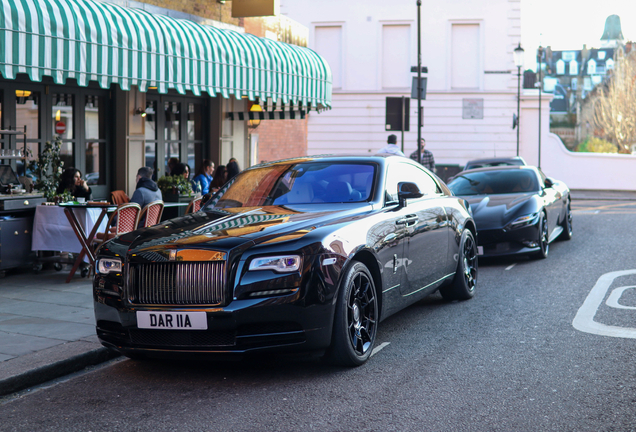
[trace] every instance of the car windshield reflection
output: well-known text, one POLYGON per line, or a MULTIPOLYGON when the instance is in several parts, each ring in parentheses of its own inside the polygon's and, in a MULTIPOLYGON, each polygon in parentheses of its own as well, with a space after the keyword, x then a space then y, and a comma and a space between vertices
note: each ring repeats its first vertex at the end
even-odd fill
POLYGON ((518 170, 504 170, 464 173, 455 177, 448 185, 456 196, 476 195, 487 194, 505 194, 531 192, 535 192, 539 191, 539 183, 534 172, 527 170, 518 170))
POLYGON ((279 164, 246 170, 226 185, 206 204, 205 209, 237 207, 249 207, 275 205, 316 204, 325 203, 348 203, 365 202, 370 199, 375 179, 375 168, 374 164, 326 163, 306 162, 308 163, 279 164))

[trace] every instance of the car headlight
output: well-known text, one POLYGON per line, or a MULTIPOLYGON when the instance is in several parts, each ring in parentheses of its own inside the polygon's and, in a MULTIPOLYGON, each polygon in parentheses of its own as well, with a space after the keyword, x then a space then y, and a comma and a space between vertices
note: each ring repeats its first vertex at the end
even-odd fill
POLYGON ((249 265, 249 271, 266 270, 272 270, 278 272, 294 272, 299 270, 302 261, 300 255, 286 255, 284 256, 279 256, 259 257, 252 260, 249 265))
POLYGON ((122 261, 118 258, 101 258, 97 260, 96 267, 98 273, 104 275, 114 272, 119 273, 122 271, 122 261))
POLYGON ((508 229, 515 229, 523 227, 534 224, 537 220, 539 216, 539 212, 523 216, 516 219, 507 226, 508 229))

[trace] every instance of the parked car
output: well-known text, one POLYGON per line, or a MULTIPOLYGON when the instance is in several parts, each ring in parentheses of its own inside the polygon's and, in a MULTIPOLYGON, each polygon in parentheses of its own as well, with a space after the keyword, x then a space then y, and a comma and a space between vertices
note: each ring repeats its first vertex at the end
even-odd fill
POLYGON ((464 200, 454 196, 443 182, 411 159, 389 155, 345 157, 308 157, 263 164, 243 171, 208 200, 201 211, 120 236, 105 244, 98 253, 93 287, 97 332, 102 344, 131 357, 147 356, 151 357, 310 351, 326 355, 333 363, 355 366, 364 363, 372 353, 380 321, 437 290, 448 300, 465 300, 473 297, 478 271, 475 225, 464 200))
POLYGON ((500 166, 517 166, 528 165, 523 158, 519 156, 512 157, 492 158, 472 160, 466 163, 464 170, 468 170, 478 168, 500 166))
POLYGON ((487 256, 526 254, 536 258, 546 258, 549 251, 549 244, 557 238, 568 240, 573 236, 570 191, 565 183, 546 177, 540 169, 532 166, 501 166, 503 167, 482 168, 461 172, 449 181, 448 187, 458 196, 464 198, 468 201, 477 225, 479 251, 480 255, 487 256))

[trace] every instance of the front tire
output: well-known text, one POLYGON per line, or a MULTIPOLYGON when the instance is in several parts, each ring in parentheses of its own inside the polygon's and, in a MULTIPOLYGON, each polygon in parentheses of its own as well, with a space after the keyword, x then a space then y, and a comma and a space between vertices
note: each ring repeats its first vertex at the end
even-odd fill
POLYGON ((378 303, 375 285, 371 274, 365 265, 359 262, 354 262, 349 268, 343 279, 339 292, 335 312, 332 342, 328 358, 331 363, 346 366, 359 366, 366 362, 371 355, 375 342, 379 317, 378 303))
POLYGON ((540 218, 539 225, 539 237, 538 242, 540 246, 540 250, 532 254, 531 257, 535 259, 543 259, 547 258, 549 250, 548 228, 547 221, 545 214, 542 214, 540 218))
POLYGON ((568 199, 566 210, 566 214, 564 219, 561 224, 563 231, 560 236, 560 240, 570 240, 573 235, 572 220, 571 201, 568 199))
POLYGON ((477 246, 473 234, 469 229, 465 229, 462 233, 460 244, 456 274, 451 285, 440 288, 440 292, 443 298, 448 301, 456 301, 468 300, 474 296, 475 288, 478 272, 477 246))

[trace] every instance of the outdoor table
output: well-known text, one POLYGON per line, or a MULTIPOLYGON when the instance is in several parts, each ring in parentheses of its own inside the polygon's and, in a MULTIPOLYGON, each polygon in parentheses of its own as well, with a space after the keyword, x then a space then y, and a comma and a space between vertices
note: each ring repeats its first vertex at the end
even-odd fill
POLYGON ((63 208, 68 220, 76 235, 82 247, 73 267, 70 272, 66 281, 68 284, 81 264, 84 256, 86 254, 90 265, 94 267, 95 263, 95 259, 94 252, 92 248, 92 241, 107 213, 117 210, 117 206, 106 202, 89 202, 85 203, 73 203, 59 204, 63 208), (79 209, 93 209, 91 208, 102 209, 93 227, 88 236, 85 233, 84 229, 77 219, 76 210, 79 209))
POLYGON ((78 253, 77 257, 66 281, 69 282, 86 256, 86 261, 93 266, 95 260, 91 242, 98 230, 105 230, 107 221, 104 220, 107 213, 116 209, 114 205, 106 203, 89 202, 91 203, 64 204, 52 206, 44 205, 37 206, 34 221, 32 244, 32 251, 43 250, 62 251, 78 253))

